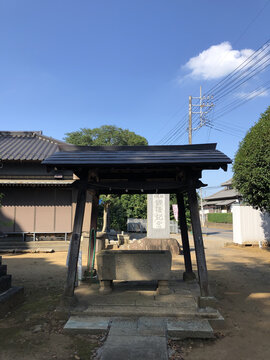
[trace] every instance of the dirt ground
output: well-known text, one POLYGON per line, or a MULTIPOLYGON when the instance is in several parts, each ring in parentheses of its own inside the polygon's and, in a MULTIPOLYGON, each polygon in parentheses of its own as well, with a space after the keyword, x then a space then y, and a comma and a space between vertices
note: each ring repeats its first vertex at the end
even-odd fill
MULTIPOLYGON (((270 348, 269 344, 270 328, 270 252, 252 247, 239 248, 231 247, 223 247, 223 239, 205 237, 205 243, 210 284, 212 294, 218 299, 218 308, 226 321, 226 329, 216 331, 216 340, 201 340, 169 341, 171 359, 193 359, 246 360, 253 359, 260 360, 270 359, 270 348)), ((3 263, 8 264, 8 272, 13 275, 13 285, 23 285, 25 289, 25 303, 0 320, 0 360, 27 359, 79 359, 86 360, 93 359, 95 350, 102 343, 102 336, 76 335, 71 336, 63 333, 63 326, 67 318, 65 314, 55 311, 62 294, 66 271, 66 253, 54 253, 50 254, 13 254, 3 255, 3 263)), ((192 248, 193 263, 195 263, 195 253, 192 248)))
POLYGON ((8 264, 8 273, 12 274, 13 280, 13 285, 18 286, 24 285, 25 291, 25 300, 23 304, 8 314, 4 319, 0 319, 0 360, 13 360, 56 359, 60 360, 75 359, 88 360, 94 357, 95 352, 100 346, 104 335, 96 335, 75 334, 69 335, 63 332, 63 327, 69 316, 62 312, 56 311, 60 302, 66 275, 66 267, 65 265, 67 253, 60 253, 43 254, 14 254, 2 255, 3 263, 8 264))
POLYGON ((269 344, 270 334, 270 251, 264 250, 254 247, 246 247, 242 248, 232 247, 224 247, 225 240, 214 238, 204 238, 211 293, 218 299, 218 308, 225 319, 225 329, 216 331, 216 340, 200 341, 188 340, 181 342, 171 342, 172 347, 176 349, 175 356, 173 354, 172 359, 196 360, 216 359, 221 360, 263 360, 270 359, 270 348, 269 344))

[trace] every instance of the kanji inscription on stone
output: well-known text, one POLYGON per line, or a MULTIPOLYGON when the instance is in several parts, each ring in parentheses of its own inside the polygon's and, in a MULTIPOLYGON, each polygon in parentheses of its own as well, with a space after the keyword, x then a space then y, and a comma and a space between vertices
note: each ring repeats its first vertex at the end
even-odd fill
POLYGON ((163 194, 154 194, 153 197, 153 229, 165 229, 165 195, 163 194))

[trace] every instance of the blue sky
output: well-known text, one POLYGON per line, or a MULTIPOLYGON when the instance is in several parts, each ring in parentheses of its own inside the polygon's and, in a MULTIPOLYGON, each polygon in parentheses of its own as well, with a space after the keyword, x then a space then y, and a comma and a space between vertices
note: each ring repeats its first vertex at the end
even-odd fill
MULTIPOLYGON (((62 139, 66 133, 85 127, 94 128, 108 123, 131 130, 146 137, 150 144, 157 144, 188 112, 188 95, 199 96, 199 85, 206 92, 241 61, 269 39, 270 0, 226 1, 136 0, 81 0, 77 1, 39 0, 0 0, 0 108, 1 130, 42 130, 45 135, 62 139)), ((228 127, 228 133, 202 128, 194 134, 193 143, 217 142, 220 150, 233 157, 243 136, 269 105, 269 90, 218 120, 228 127)), ((253 90, 259 85, 270 79, 269 71, 265 71, 226 99, 230 102, 253 90)), ((202 180, 212 186, 216 186, 231 176, 231 171, 225 173, 221 171, 205 172, 202 180)), ((219 110, 218 105, 208 117, 215 125, 215 115, 219 110)), ((187 144, 187 134, 174 144, 187 144)), ((183 121, 182 130, 187 126, 183 121)))

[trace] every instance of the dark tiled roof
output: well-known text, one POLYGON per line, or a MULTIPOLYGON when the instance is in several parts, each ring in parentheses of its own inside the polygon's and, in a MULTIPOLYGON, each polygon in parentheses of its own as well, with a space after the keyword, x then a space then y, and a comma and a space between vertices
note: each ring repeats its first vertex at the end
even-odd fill
POLYGON ((232 178, 228 180, 221 184, 221 186, 225 186, 223 187, 227 186, 231 186, 232 184, 232 178))
POLYGON ((221 206, 223 205, 227 206, 225 205, 230 205, 238 201, 237 200, 236 198, 233 199, 221 200, 217 200, 205 201, 203 204, 203 206, 212 205, 216 205, 221 206))
POLYGON ((231 163, 231 159, 221 152, 216 149, 216 144, 200 144, 198 145, 170 146, 98 146, 82 146, 66 145, 60 146, 60 151, 48 157, 43 163, 47 165, 58 165, 64 167, 104 165, 127 165, 158 164, 201 165, 202 168, 211 168, 211 166, 217 166, 225 168, 228 163, 231 163))
POLYGON ((42 132, 29 131, 25 132, 14 132, 0 131, 0 160, 22 160, 41 161, 43 160, 57 151, 59 151, 59 145, 64 144, 64 143, 55 139, 42 135, 42 132))
POLYGON ((235 198, 239 198, 241 195, 234 189, 230 189, 226 190, 224 189, 220 191, 205 198, 203 199, 206 201, 215 200, 228 199, 235 198))

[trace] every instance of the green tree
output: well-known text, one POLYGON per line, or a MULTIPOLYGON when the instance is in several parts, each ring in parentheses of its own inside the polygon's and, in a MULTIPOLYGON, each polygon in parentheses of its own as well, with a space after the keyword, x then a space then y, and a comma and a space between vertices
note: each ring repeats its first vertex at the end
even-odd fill
POLYGON ((100 146, 112 145, 123 146, 148 145, 147 140, 143 137, 137 134, 126 129, 122 129, 118 127, 110 125, 104 125, 100 127, 92 129, 83 128, 78 131, 67 133, 65 139, 66 142, 77 145, 100 146))
MULTIPOLYGON (((98 228, 103 230, 104 232, 110 228, 117 230, 122 230, 126 228, 127 217, 140 218, 146 218, 147 208, 147 204, 146 195, 130 195, 126 194, 121 196, 114 195, 100 196, 101 204, 99 207, 99 213, 98 228), (103 219, 103 225, 102 222, 102 217, 103 219)), ((66 134, 65 141, 77 145, 100 146, 116 145, 121 146, 127 145, 128 146, 148 145, 147 140, 143 137, 126 129, 122 129, 115 126, 105 125, 99 128, 89 129, 84 128, 84 129, 66 134)))
POLYGON ((240 144, 234 160, 233 169, 234 170, 233 183, 234 187, 242 194, 244 200, 253 207, 258 208, 262 211, 270 212, 270 105, 265 112, 261 116, 259 120, 248 132, 243 140, 240 144))

